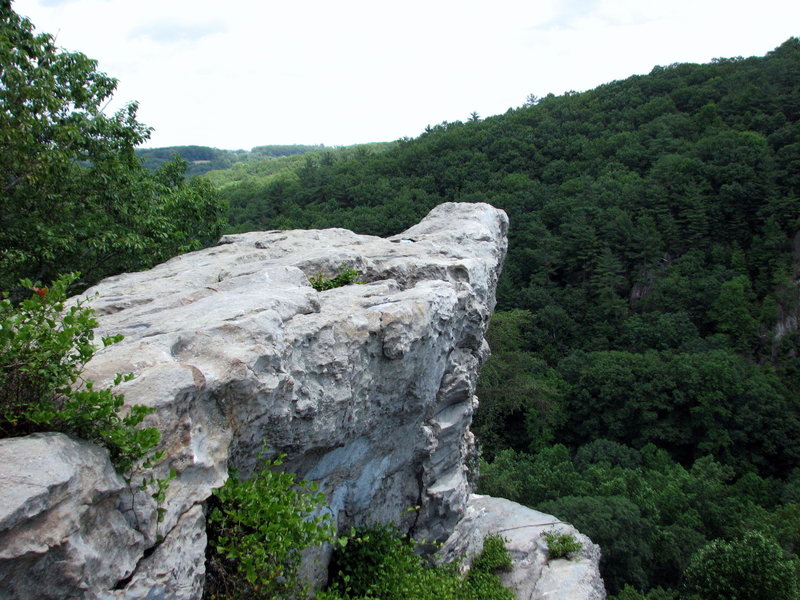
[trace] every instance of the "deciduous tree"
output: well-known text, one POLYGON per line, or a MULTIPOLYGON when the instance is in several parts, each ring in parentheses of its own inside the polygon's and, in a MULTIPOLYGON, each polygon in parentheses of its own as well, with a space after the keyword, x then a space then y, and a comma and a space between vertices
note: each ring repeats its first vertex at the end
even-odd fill
POLYGON ((0 289, 8 289, 23 277, 49 282, 60 272, 81 271, 84 286, 103 276, 122 271, 144 268, 184 250, 195 248, 214 239, 220 231, 222 205, 208 185, 187 183, 175 176, 178 165, 169 166, 154 178, 140 166, 133 148, 147 139, 151 130, 137 121, 135 102, 109 116, 104 111, 116 87, 116 80, 97 70, 97 62, 80 53, 60 50, 51 35, 35 33, 32 23, 12 10, 9 3, 0 4, 0 220, 0 289))

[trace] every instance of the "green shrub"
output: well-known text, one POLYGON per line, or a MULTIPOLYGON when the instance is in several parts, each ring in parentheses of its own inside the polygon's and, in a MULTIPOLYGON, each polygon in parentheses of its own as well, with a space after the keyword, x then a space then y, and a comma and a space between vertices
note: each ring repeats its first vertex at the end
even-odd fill
MULTIPOLYGON (((678 592, 671 590, 665 590, 660 587, 643 592, 629 585, 625 585, 616 596, 609 596, 607 600, 678 600, 678 592)), ((683 598, 683 600, 692 600, 692 598, 683 598)))
MULTIPOLYGON (((116 469, 130 481, 131 472, 145 462, 161 457, 151 452, 161 437, 156 428, 136 428, 153 409, 142 406, 134 406, 123 412, 124 397, 113 393, 113 388, 95 389, 92 381, 82 379, 81 374, 85 365, 93 356, 97 349, 93 342, 97 322, 85 300, 65 307, 67 289, 77 278, 77 274, 60 276, 48 289, 35 286, 30 280, 23 280, 20 285, 34 292, 30 297, 15 306, 5 293, 0 303, 0 437, 11 437, 42 431, 59 431, 94 442, 106 448, 116 469)), ((104 347, 121 340, 122 335, 101 338, 104 347)), ((118 375, 114 385, 131 377, 118 375)))
POLYGON ((486 536, 483 542, 483 547, 481 552, 473 562, 471 571, 481 571, 487 573, 495 573, 499 571, 509 571, 512 567, 511 557, 506 547, 506 540, 498 534, 486 536))
POLYGON ((303 550, 333 540, 333 532, 329 515, 319 513, 325 494, 318 493, 315 484, 297 480, 295 475, 275 470, 282 464, 283 456, 270 461, 264 461, 250 479, 238 479, 234 470, 223 487, 215 490, 209 502, 207 565, 205 598, 215 600, 293 598, 305 597, 305 586, 297 575, 303 550))
MULTIPOLYGON (((514 600, 515 596, 512 590, 503 586, 498 577, 494 574, 478 570, 472 570, 457 591, 457 595, 453 596, 456 600, 514 600)), ((440 600, 449 600, 451 596, 444 595, 439 596, 440 600)))
POLYGON ((362 283, 359 279, 359 272, 354 269, 349 269, 343 264, 339 269, 337 276, 330 278, 326 277, 324 274, 320 273, 308 279, 313 288, 319 292, 351 284, 362 283))
POLYGON ((391 525, 373 525, 354 532, 346 539, 342 541, 334 553, 329 571, 334 574, 331 587, 339 592, 357 597, 370 595, 378 583, 377 579, 385 579, 391 569, 416 569, 417 559, 409 542, 400 538, 395 527, 391 525))
POLYGON ((415 552, 414 542, 400 536, 392 525, 371 526, 359 531, 336 549, 331 567, 333 575, 329 588, 316 597, 321 600, 514 600, 513 592, 503 586, 493 571, 510 565, 510 558, 500 536, 490 536, 484 543, 484 549, 473 563, 473 567, 466 578, 460 575, 455 565, 430 565, 415 552))
POLYGON ((549 559, 569 558, 569 555, 579 552, 583 548, 582 543, 578 542, 574 536, 570 534, 561 534, 554 532, 548 531, 543 533, 548 549, 549 559))

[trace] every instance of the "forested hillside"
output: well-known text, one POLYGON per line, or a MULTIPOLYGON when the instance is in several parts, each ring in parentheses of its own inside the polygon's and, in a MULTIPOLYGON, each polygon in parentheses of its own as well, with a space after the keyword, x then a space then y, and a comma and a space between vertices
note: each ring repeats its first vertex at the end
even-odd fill
POLYGON ((530 99, 527 105, 497 117, 437 125, 380 153, 366 149, 349 155, 315 154, 278 177, 229 183, 221 192, 229 200, 231 230, 338 226, 381 236, 404 230, 442 201, 488 202, 507 211, 511 220, 510 247, 490 336, 494 354, 483 370, 475 428, 483 453, 480 490, 545 510, 573 523, 603 546, 603 571, 610 591, 628 600, 682 597, 728 598, 726 584, 749 598, 796 598, 797 553, 800 542, 800 297, 797 284, 800 247, 800 40, 792 38, 764 57, 720 59, 708 64, 674 64, 585 92, 530 99))
POLYGON ((299 155, 311 152, 319 152, 325 150, 325 146, 291 145, 269 145, 254 147, 250 151, 242 150, 225 150, 203 146, 181 146, 141 149, 136 149, 136 154, 145 168, 154 171, 175 158, 176 155, 188 163, 186 176, 198 176, 213 170, 228 169, 238 164, 299 155))
MULTIPOLYGON (((218 189, 228 206, 229 233, 269 228, 269 221, 277 215, 274 209, 266 206, 272 202, 263 196, 264 190, 271 189, 278 194, 283 185, 292 185, 298 182, 299 173, 315 168, 317 159, 302 152, 290 155, 272 157, 268 159, 240 161, 228 169, 211 171, 204 177, 218 189)), ((328 166, 344 161, 357 160, 383 153, 396 146, 395 142, 382 142, 322 150, 318 162, 323 165, 328 166)))

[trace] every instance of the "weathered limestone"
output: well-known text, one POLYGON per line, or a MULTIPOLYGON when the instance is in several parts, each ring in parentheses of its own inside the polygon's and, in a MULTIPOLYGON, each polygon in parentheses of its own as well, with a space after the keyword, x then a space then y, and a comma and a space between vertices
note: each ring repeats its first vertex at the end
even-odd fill
POLYGON ((342 528, 377 521, 392 521, 419 538, 445 541, 467 506, 469 494, 465 463, 475 444, 468 429, 476 402, 474 392, 478 370, 489 351, 482 337, 494 305, 495 288, 506 249, 506 214, 485 204, 443 204, 410 230, 386 240, 342 230, 261 232, 227 236, 215 247, 177 257, 151 270, 109 278, 89 291, 100 322, 98 335, 124 334, 125 340, 98 353, 84 374, 99 386, 112 381, 117 373, 133 373, 136 377, 118 388, 128 403, 154 407, 147 423, 160 429, 166 457, 154 470, 156 478, 177 471, 166 495, 164 522, 157 524, 155 503, 148 493, 133 493, 110 467, 103 451, 58 435, 47 434, 0 441, 0 495, 0 596, 14 598, 195 599, 203 588, 205 535, 203 502, 226 478, 231 464, 246 475, 256 467, 258 452, 287 453, 286 468, 318 483, 327 496, 334 521, 342 528), (341 266, 359 270, 365 283, 317 293, 307 280, 319 273, 334 275, 341 266))
POLYGON ((440 551, 438 556, 443 560, 449 562, 459 557, 464 557, 463 566, 467 568, 472 560, 482 550, 484 537, 497 533, 504 538, 512 558, 512 571, 500 574, 504 584, 513 589, 518 600, 601 600, 606 597, 604 585, 599 573, 600 549, 571 525, 559 521, 556 517, 533 510, 508 500, 478 495, 472 495, 462 518, 440 551), (579 555, 568 559, 552 559, 548 557, 547 546, 542 534, 548 531, 571 534, 584 546, 579 555))
POLYGON ((127 488, 108 461, 105 452, 90 443, 75 441, 61 434, 43 433, 20 438, 0 440, 0 583, 0 598, 31 600, 72 597, 94 597, 98 591, 123 578, 134 568, 137 555, 146 551, 145 539, 121 512, 127 488))

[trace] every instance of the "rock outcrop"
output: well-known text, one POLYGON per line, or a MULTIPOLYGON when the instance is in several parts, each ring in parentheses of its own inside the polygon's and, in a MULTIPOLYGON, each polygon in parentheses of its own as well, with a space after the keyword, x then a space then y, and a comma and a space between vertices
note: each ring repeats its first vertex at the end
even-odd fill
POLYGON ((145 539, 124 516, 121 500, 127 489, 124 481, 116 474, 104 451, 89 443, 75 441, 61 434, 43 433, 20 438, 0 440, 0 588, 1 598, 57 598, 74 597, 84 591, 99 590, 127 576, 136 565, 136 557, 146 550, 145 539))
POLYGON ((560 521, 556 517, 539 512, 505 499, 474 495, 470 499, 461 519, 438 554, 441 561, 449 562, 464 556, 462 567, 468 568, 472 559, 481 551, 486 536, 495 534, 503 536, 512 559, 512 568, 508 573, 499 573, 503 583, 514 590, 518 600, 601 600, 605 598, 605 589, 598 570, 600 549, 571 525, 560 521), (583 546, 577 556, 555 559, 549 557, 547 544, 543 537, 544 532, 573 535, 583 546))
POLYGON ((376 521, 392 521, 421 539, 445 541, 466 509, 470 498, 466 464, 475 444, 469 431, 478 369, 489 351, 482 337, 494 305, 494 292, 506 249, 506 214, 484 204, 443 204, 406 232, 387 239, 358 235, 346 230, 262 232, 225 236, 217 246, 175 258, 151 270, 109 278, 87 292, 99 317, 99 335, 123 334, 126 339, 96 354, 85 374, 99 385, 111 382, 117 373, 133 373, 135 378, 117 388, 129 403, 154 407, 148 423, 159 428, 166 457, 153 471, 156 478, 177 471, 167 493, 163 523, 157 523, 155 502, 147 493, 135 492, 113 473, 103 452, 59 434, 42 434, 0 442, 0 598, 197 598, 203 585, 205 536, 203 501, 225 481, 230 465, 246 475, 254 469, 259 452, 287 453, 286 468, 318 483, 327 496, 332 517, 340 528, 376 521), (364 283, 317 293, 308 280, 317 274, 335 275, 341 266, 358 270, 364 283))

